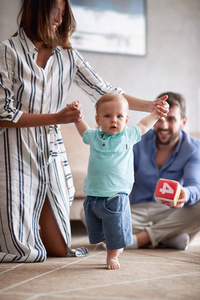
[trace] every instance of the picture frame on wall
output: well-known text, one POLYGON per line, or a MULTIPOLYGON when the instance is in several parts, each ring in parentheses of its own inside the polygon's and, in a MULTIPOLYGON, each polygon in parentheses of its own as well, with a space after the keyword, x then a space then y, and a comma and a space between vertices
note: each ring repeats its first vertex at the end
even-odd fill
POLYGON ((77 24, 77 29, 70 39, 72 46, 79 50, 106 53, 132 55, 137 55, 142 56, 146 55, 146 0, 91 0, 93 1, 85 0, 72 0, 70 1, 77 24))

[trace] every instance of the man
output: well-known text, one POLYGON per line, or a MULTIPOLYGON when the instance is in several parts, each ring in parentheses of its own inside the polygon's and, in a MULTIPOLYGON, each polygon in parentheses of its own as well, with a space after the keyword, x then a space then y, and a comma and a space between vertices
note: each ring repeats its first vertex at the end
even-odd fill
POLYGON ((165 120, 160 120, 154 125, 154 129, 145 134, 140 142, 134 146, 134 158, 135 182, 130 197, 133 233, 133 244, 130 248, 139 248, 149 244, 154 248, 160 243, 181 250, 186 250, 190 241, 200 229, 200 141, 193 138, 183 130, 187 121, 185 104, 185 100, 182 95, 170 92, 166 92, 158 96, 168 95, 169 112, 165 120), (155 202, 154 197, 155 188, 159 178, 162 178, 179 181, 181 190, 178 202, 176 208, 172 208, 155 202))

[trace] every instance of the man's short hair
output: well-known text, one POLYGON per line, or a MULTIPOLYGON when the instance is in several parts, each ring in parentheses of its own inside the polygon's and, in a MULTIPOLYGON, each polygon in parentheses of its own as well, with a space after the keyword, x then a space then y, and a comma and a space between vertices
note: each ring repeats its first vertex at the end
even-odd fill
POLYGON ((168 95, 168 99, 166 100, 169 104, 170 107, 177 106, 180 108, 181 115, 181 119, 182 118, 186 117, 186 103, 185 99, 182 94, 171 92, 166 92, 161 94, 156 98, 160 98, 166 95, 168 95))

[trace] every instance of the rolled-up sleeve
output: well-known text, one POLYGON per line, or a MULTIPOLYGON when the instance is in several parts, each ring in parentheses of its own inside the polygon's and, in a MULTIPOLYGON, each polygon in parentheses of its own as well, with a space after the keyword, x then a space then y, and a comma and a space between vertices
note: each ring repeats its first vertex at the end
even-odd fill
POLYGON ((10 51, 7 46, 2 43, 0 43, 0 120, 12 121, 13 122, 17 123, 23 112, 16 108, 14 104, 13 82, 14 72, 14 61, 10 52, 10 51))

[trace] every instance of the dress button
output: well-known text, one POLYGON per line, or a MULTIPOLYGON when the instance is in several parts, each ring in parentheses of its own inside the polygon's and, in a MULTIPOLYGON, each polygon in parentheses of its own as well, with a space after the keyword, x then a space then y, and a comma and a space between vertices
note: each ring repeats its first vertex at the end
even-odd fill
POLYGON ((102 146, 105 146, 105 144, 102 144, 102 146))

